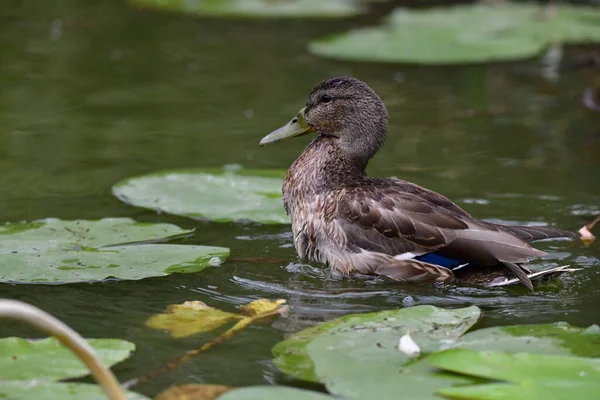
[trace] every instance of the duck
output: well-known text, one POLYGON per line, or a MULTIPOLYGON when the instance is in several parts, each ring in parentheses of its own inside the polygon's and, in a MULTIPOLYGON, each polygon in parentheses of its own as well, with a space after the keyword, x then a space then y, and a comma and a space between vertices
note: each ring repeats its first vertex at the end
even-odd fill
POLYGON ((372 88, 356 78, 346 76, 327 79, 313 88, 304 107, 287 124, 260 139, 261 146, 312 133, 316 135, 288 170, 282 185, 283 204, 291 220, 294 245, 300 259, 329 266, 332 274, 338 276, 360 275, 381 276, 399 282, 463 282, 493 286, 508 282, 521 283, 533 292, 532 278, 563 271, 564 267, 537 270, 528 264, 530 260, 547 254, 529 245, 532 241, 554 238, 577 238, 576 233, 552 227, 503 225, 477 219, 443 195, 402 179, 370 177, 366 172, 367 163, 383 146, 388 130, 388 113, 385 105, 372 88))

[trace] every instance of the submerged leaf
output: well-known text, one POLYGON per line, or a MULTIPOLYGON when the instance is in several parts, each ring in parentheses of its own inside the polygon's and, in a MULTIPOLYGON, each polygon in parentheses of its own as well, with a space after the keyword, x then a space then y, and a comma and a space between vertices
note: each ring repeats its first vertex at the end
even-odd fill
POLYGON ((146 321, 146 326, 154 329, 167 330, 174 337, 180 338, 203 332, 209 332, 220 327, 231 320, 244 318, 236 314, 222 311, 208 306, 202 302, 198 301, 189 301, 179 305, 169 305, 166 313, 152 316, 146 321))
POLYGON ((266 223, 290 223, 281 201, 281 186, 286 171, 274 170, 258 170, 238 168, 224 168, 222 169, 209 169, 166 171, 130 178, 115 184, 112 189, 114 195, 126 203, 166 213, 194 218, 204 218, 218 222, 226 222, 245 220, 266 223))
POLYGON ((184 384, 186 385, 172 386, 159 394, 156 398, 156 400, 214 400, 226 392, 232 390, 232 387, 222 385, 200 384, 184 384))
POLYGON ((274 300, 264 299, 260 299, 239 307, 242 314, 252 317, 261 314, 268 313, 272 312, 276 310, 282 305, 286 303, 286 300, 282 299, 274 300))
POLYGON ((219 400, 334 400, 334 397, 321 393, 313 391, 281 386, 268 386, 257 386, 235 389, 228 392, 219 397, 219 400))
MULTIPOLYGON (((46 380, 59 380, 89 375, 89 370, 81 360, 55 338, 49 338, 37 340, 30 340, 16 337, 0 338, 0 362, 1 380, 20 381, 38 379, 42 377, 46 380)), ((87 339, 88 343, 94 348, 104 365, 111 366, 128 358, 135 347, 133 343, 117 339, 87 339)))
POLYGON ((153 276, 162 276, 178 272, 196 272, 206 268, 214 257, 225 259, 229 254, 228 248, 190 245, 156 244, 193 233, 170 224, 140 223, 128 218, 106 218, 101 220, 91 221, 82 220, 68 221, 48 219, 27 223, 8 224, 0 227, 0 281, 15 283, 61 283, 99 281, 110 279, 140 279, 153 276))
POLYGON ((187 301, 180 305, 169 305, 166 313, 152 316, 146 322, 146 326, 154 329, 167 330, 174 337, 184 337, 199 333, 212 331, 220 327, 229 321, 236 320, 247 321, 241 325, 243 327, 256 319, 260 319, 276 313, 282 309, 279 307, 287 301, 281 299, 277 300, 259 299, 240 307, 242 313, 238 314, 227 312, 211 307, 200 301, 187 301))
POLYGON ((309 50, 315 54, 340 59, 369 61, 435 64, 470 63, 527 58, 540 54, 551 44, 600 42, 600 10, 592 7, 575 7, 568 5, 556 5, 550 13, 542 4, 505 2, 495 5, 482 3, 423 9, 397 9, 388 18, 384 25, 377 27, 358 28, 345 33, 317 40, 309 45, 309 50))

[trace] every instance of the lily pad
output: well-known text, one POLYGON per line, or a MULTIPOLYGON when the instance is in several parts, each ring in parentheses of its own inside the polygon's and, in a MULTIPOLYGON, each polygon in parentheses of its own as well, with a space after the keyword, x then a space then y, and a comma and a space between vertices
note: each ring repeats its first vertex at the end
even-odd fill
POLYGON ((590 357, 600 357, 600 327, 593 325, 587 328, 576 327, 564 322, 560 322, 552 324, 526 325, 519 325, 487 328, 470 332, 463 337, 457 345, 474 350, 489 350, 502 351, 510 353, 528 352, 540 354, 555 355, 568 355, 590 357))
POLYGON ((600 382, 600 359, 566 356, 560 356, 526 353, 511 354, 497 351, 480 351, 456 348, 433 354, 429 359, 430 364, 441 369, 472 376, 494 380, 513 382, 519 382, 530 379, 569 380, 594 380, 600 382))
MULTIPOLYGON (((330 392, 350 398, 368 398, 375 393, 382 398, 396 398, 400 390, 405 393, 409 382, 415 379, 428 366, 421 363, 406 365, 410 360, 408 356, 398 350, 399 338, 408 331, 423 353, 428 353, 440 349, 446 341, 451 341, 459 337, 477 322, 481 311, 476 307, 448 310, 430 306, 418 306, 404 309, 365 314, 349 315, 300 332, 273 347, 274 362, 277 367, 296 378, 325 383, 330 392), (369 370, 369 376, 378 378, 364 379, 364 372, 369 370), (367 390, 375 390, 374 385, 379 388, 368 395, 367 390)), ((448 375, 441 374, 427 377, 431 395, 436 387, 449 384, 448 375)))
POLYGON ((8 224, 0 227, 0 281, 16 283, 64 283, 90 281, 100 281, 108 279, 140 279, 153 276, 161 276, 177 272, 198 272, 217 260, 224 260, 229 254, 228 248, 203 246, 156 244, 193 233, 170 224, 152 224, 136 222, 128 218, 108 218, 95 221, 64 221, 56 219, 48 219, 27 223, 8 224))
POLYGON ((189 14, 196 14, 204 16, 225 17, 270 18, 339 18, 357 15, 363 11, 363 7, 359 0, 329 0, 325 1, 319 0, 247 0, 129 0, 130 4, 137 6, 161 9, 189 14))
POLYGON ((235 389, 225 393, 218 398, 220 400, 278 400, 282 399, 289 400, 332 400, 336 398, 324 394, 312 391, 279 386, 265 386, 258 386, 235 389))
POLYGON ((515 384, 500 384, 496 383, 448 388, 441 389, 438 393, 450 398, 465 399, 517 399, 550 398, 562 399, 566 398, 589 399, 597 398, 600 387, 600 359, 521 353, 517 354, 489 351, 477 351, 465 349, 452 349, 432 355, 428 360, 432 365, 445 370, 495 381, 507 381, 515 384))
POLYGON ((586 328, 574 327, 566 323, 512 326, 488 328, 464 334, 479 318, 480 310, 476 307, 453 310, 446 310, 430 306, 419 306, 405 309, 367 314, 348 315, 296 333, 273 348, 274 364, 283 371, 296 378, 325 384, 330 393, 349 399, 357 399, 375 397, 383 399, 395 399, 401 391, 408 398, 417 400, 436 399, 435 390, 459 384, 463 385, 474 383, 473 378, 466 375, 458 375, 432 368, 429 358, 438 351, 458 347, 473 350, 499 350, 509 353, 527 352, 557 356, 600 356, 600 328, 596 325, 586 328), (400 339, 407 331, 422 355, 414 361, 399 348, 400 339))
MULTIPOLYGON (((106 394, 101 387, 93 384, 77 383, 59 383, 40 380, 32 381, 4 381, 0 382, 0 398, 24 400, 56 399, 65 400, 106 400, 106 394)), ((126 392, 128 400, 149 400, 149 398, 137 393, 131 392, 126 392)))
POLYGON ((354 29, 346 33, 335 35, 312 42, 308 47, 311 52, 318 55, 347 60, 433 64, 475 63, 528 58, 541 54, 551 44, 563 44, 600 42, 600 9, 589 7, 577 7, 566 5, 554 5, 547 8, 531 3, 514 3, 504 2, 498 5, 480 3, 476 4, 415 10, 396 9, 381 26, 354 29))
POLYGON ((221 169, 206 169, 167 171, 130 178, 115 184, 112 190, 114 195, 128 204, 166 213, 200 219, 207 219, 218 222, 229 222, 239 220, 246 220, 264 223, 290 223, 281 201, 281 187, 285 172, 280 170, 264 170, 223 168, 221 169))
POLYGON ((600 383, 590 381, 580 382, 575 385, 572 382, 563 380, 528 380, 518 384, 496 383, 445 388, 438 391, 438 394, 450 399, 465 400, 507 400, 560 399, 595 400, 600 390, 600 383))
MULTIPOLYGON (((42 377, 46 380, 51 381, 84 376, 89 374, 88 368, 73 353, 54 338, 49 338, 38 340, 29 340, 16 337, 0 338, 0 369, 2 373, 2 381, 21 381, 42 377)), ((116 339, 87 339, 88 343, 94 348, 104 365, 111 366, 128 358, 135 347, 134 343, 116 339)))

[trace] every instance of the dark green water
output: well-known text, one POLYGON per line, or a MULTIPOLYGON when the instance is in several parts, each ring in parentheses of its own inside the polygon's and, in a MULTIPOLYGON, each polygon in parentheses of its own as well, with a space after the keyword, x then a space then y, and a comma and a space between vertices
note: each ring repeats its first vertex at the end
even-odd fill
MULTIPOLYGON (((212 338, 211 333, 178 341, 142 325, 146 318, 171 304, 196 299, 226 310, 260 297, 285 298, 293 307, 288 318, 252 326, 236 338, 152 382, 135 388, 151 396, 172 383, 217 383, 237 386, 285 380, 270 364, 270 347, 289 332, 344 314, 423 304, 454 307, 475 304, 485 309, 484 325, 565 321, 582 326, 600 322, 600 245, 587 248, 564 240, 538 243, 549 255, 541 263, 581 266, 584 270, 540 287, 534 295, 519 287, 503 289, 393 285, 377 281, 331 280, 323 269, 297 263, 288 226, 214 224, 156 214, 122 204, 109 194, 113 182, 140 173, 173 168, 208 167, 236 163, 251 167, 287 168, 309 139, 304 138, 261 149, 257 140, 292 117, 316 82, 331 76, 349 74, 369 82, 384 99, 392 117, 387 145, 369 166, 372 175, 396 175, 444 193, 478 217, 517 223, 548 223, 575 231, 600 211, 600 116, 581 108, 581 94, 594 78, 589 72, 575 71, 563 74, 555 84, 541 78, 537 62, 461 68, 433 68, 335 62, 310 57, 303 49, 308 40, 374 19, 369 17, 340 22, 213 20, 135 10, 115 0, 37 2, 8 0, 0 15, 0 222, 52 217, 90 219, 111 216, 126 216, 145 221, 168 221, 197 231, 189 243, 229 246, 236 258, 274 257, 288 260, 281 264, 229 262, 201 273, 131 282, 56 286, 0 285, 0 295, 29 302, 56 315, 87 337, 119 337, 135 342, 139 348, 132 358, 114 369, 121 380, 128 379, 154 368, 186 350, 212 338)), ((38 335, 35 331, 4 321, 0 326, 0 335, 38 335)))

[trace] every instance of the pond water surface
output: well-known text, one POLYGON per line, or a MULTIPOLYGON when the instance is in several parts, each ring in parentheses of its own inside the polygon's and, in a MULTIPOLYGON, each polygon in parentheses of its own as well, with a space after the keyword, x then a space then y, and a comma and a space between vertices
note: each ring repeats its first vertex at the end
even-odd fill
MULTIPOLYGON (((87 337, 118 337, 137 343, 134 357, 114 368, 121 380, 132 378, 215 336, 209 333, 180 340, 144 327, 144 321, 170 304, 196 299, 231 312, 240 304, 262 297, 287 299, 292 308, 289 317, 252 326, 231 341, 136 389, 151 396, 173 383, 215 383, 235 386, 286 381, 270 364, 270 348, 289 333, 340 315, 424 304, 454 307, 476 304, 484 310, 483 325, 564 321, 579 325, 600 324, 600 245, 585 248, 569 241, 544 241, 537 246, 550 254, 537 262, 578 266, 584 270, 543 285, 532 295, 523 286, 497 289, 422 285, 395 285, 377 280, 331 279, 322 267, 300 264, 296 258, 289 226, 263 226, 255 224, 219 224, 161 215, 126 205, 111 196, 110 187, 116 181, 137 174, 172 168, 209 167, 233 164, 264 168, 287 168, 310 139, 300 138, 262 149, 257 145, 260 137, 291 119, 316 83, 334 75, 353 75, 368 82, 381 96, 391 112, 390 135, 384 148, 369 165, 371 175, 401 177, 445 194, 479 218, 523 224, 550 224, 575 231, 600 211, 600 116, 581 107, 581 94, 594 78, 589 71, 566 71, 554 84, 541 77, 538 61, 469 67, 425 67, 336 62, 312 57, 304 49, 310 39, 375 20, 372 15, 343 21, 252 21, 208 19, 137 10, 119 1, 60 0, 55 2, 9 0, 0 18, 2 53, 0 64, 0 222, 55 217, 66 219, 127 216, 142 221, 166 221, 197 230, 187 243, 228 246, 233 260, 202 272, 139 281, 52 286, 0 285, 0 296, 30 302, 57 316, 87 337), (234 260, 263 257, 286 260, 275 263, 234 260)), ((40 334, 16 323, 0 323, 0 336, 40 334)), ((580 52, 572 50, 566 57, 577 57, 580 52)))

